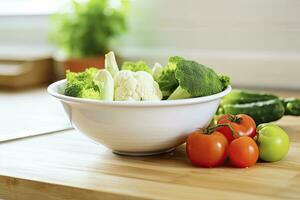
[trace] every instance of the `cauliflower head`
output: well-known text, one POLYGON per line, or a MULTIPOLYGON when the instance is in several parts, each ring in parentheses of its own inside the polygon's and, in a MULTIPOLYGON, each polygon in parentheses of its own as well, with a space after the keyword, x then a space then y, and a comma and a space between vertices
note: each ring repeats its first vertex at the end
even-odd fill
POLYGON ((162 94, 157 83, 150 74, 144 71, 140 71, 134 72, 127 70, 123 70, 118 72, 118 73, 114 79, 115 88, 114 95, 114 100, 119 101, 133 101, 154 100, 161 100, 162 98, 162 94))

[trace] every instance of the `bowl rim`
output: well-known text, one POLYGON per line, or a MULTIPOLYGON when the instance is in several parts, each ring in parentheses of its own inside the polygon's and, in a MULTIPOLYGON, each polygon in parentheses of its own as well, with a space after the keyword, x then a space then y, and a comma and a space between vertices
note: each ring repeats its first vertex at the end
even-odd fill
POLYGON ((117 106, 130 106, 134 107, 143 106, 157 106, 180 105, 195 104, 212 101, 218 99, 219 99, 228 94, 232 89, 230 85, 224 90, 222 92, 218 93, 208 96, 192 98, 184 99, 173 100, 149 101, 108 101, 91 99, 87 99, 67 96, 59 93, 58 91, 58 87, 66 83, 66 79, 64 79, 55 82, 49 85, 47 89, 48 93, 52 96, 66 102, 81 103, 96 105, 117 106))

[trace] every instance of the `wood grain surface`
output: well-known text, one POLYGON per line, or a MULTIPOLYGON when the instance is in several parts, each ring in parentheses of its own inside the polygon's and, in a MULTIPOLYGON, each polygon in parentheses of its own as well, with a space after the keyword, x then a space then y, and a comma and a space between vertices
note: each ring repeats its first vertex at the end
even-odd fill
POLYGON ((4 143, 0 145, 0 197, 6 199, 130 199, 217 199, 232 199, 238 197, 245 199, 300 199, 300 118, 286 117, 278 122, 288 133, 291 139, 291 148, 286 158, 280 162, 270 163, 259 163, 251 168, 243 169, 237 169, 226 166, 210 169, 206 169, 194 167, 187 160, 183 145, 171 153, 158 156, 144 157, 129 157, 117 156, 103 146, 95 144, 75 131, 70 131, 4 143))
MULTIPOLYGON (((287 131, 291 140, 291 148, 284 160, 272 163, 259 162, 253 167, 242 169, 233 168, 229 166, 224 166, 211 169, 193 167, 187 160, 183 145, 170 153, 156 156, 144 157, 127 157, 115 155, 104 146, 96 144, 74 130, 0 143, 0 199, 51 199, 55 200, 60 199, 165 199, 244 199, 300 199, 300 118, 294 117, 285 117, 276 123, 287 131)), ((291 93, 280 93, 287 97, 291 93)))

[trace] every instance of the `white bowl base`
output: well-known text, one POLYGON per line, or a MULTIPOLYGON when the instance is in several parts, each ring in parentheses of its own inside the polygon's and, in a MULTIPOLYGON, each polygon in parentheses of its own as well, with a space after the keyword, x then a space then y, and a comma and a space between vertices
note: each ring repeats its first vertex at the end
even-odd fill
POLYGON ((125 156, 149 156, 162 154, 169 153, 175 150, 177 148, 175 147, 165 150, 152 152, 128 152, 118 151, 114 151, 112 152, 118 155, 125 156))

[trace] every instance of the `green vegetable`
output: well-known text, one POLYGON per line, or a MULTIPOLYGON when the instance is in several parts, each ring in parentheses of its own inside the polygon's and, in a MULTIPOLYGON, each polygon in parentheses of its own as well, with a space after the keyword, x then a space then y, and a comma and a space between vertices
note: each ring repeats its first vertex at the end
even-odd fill
POLYGON ((292 98, 284 98, 286 99, 282 99, 282 103, 283 103, 285 109, 285 113, 284 113, 285 115, 300 116, 300 99, 292 98))
POLYGON ((100 91, 97 85, 93 81, 95 76, 98 71, 96 68, 89 68, 82 72, 77 73, 68 71, 66 73, 67 82, 64 94, 68 96, 84 98, 95 99, 99 99, 101 98, 100 91))
POLYGON ((184 58, 179 56, 172 56, 171 58, 170 56, 168 63, 168 67, 171 69, 176 69, 177 65, 180 61, 184 60, 184 58))
POLYGON ((278 97, 272 94, 263 93, 259 92, 254 92, 243 90, 232 90, 232 92, 224 97, 222 98, 221 105, 232 104, 240 104, 257 102, 270 100, 274 99, 278 99, 278 97))
POLYGON ((168 99, 170 100, 188 98, 206 96, 218 93, 228 86, 229 82, 229 78, 225 76, 219 77, 212 69, 198 63, 194 61, 184 60, 183 59, 177 62, 177 66, 175 72, 175 76, 179 83, 179 85, 175 91, 170 95, 168 99))
POLYGON ((164 99, 168 98, 174 91, 178 86, 179 85, 178 81, 175 76, 175 72, 177 64, 182 60, 184 59, 178 56, 173 56, 175 57, 170 57, 168 63, 163 69, 160 76, 156 79, 156 80, 160 87, 160 89, 163 95, 164 99))
POLYGON ((278 99, 272 99, 272 100, 257 102, 241 104, 232 104, 220 105, 220 106, 217 113, 220 115, 221 114, 234 114, 232 115, 241 114, 246 114, 250 116, 255 120, 256 124, 259 124, 278 120, 279 119, 284 115, 284 107, 280 100, 278 99))
POLYGON ((122 66, 122 70, 129 70, 134 72, 141 71, 145 71, 149 73, 150 74, 152 74, 152 72, 150 68, 144 61, 132 62, 127 61, 125 62, 124 62, 122 66))
POLYGON ((267 93, 261 93, 239 90, 233 90, 232 92, 223 98, 219 107, 217 114, 246 114, 251 116, 255 120, 256 124, 266 123, 278 120, 286 115, 300 116, 300 100, 293 98, 280 99, 275 95, 267 93))
MULTIPOLYGON (((71 83, 73 84, 67 83, 67 85, 64 92, 65 95, 75 97, 80 97, 81 95, 81 93, 82 87, 80 83, 71 83)), ((68 71, 67 74, 69 73, 68 71)))
POLYGON ((220 75, 219 78, 223 86, 223 89, 221 90, 225 90, 230 84, 230 78, 228 76, 224 75, 220 75))
POLYGON ((82 90, 81 93, 80 98, 95 99, 101 99, 101 95, 100 90, 96 87, 94 88, 87 88, 82 90))
POLYGON ((259 148, 259 157, 260 159, 265 161, 272 162, 278 161, 284 158, 288 152, 289 150, 289 138, 286 132, 278 126, 273 124, 262 124, 257 127, 258 137, 258 141, 257 141, 259 148))

